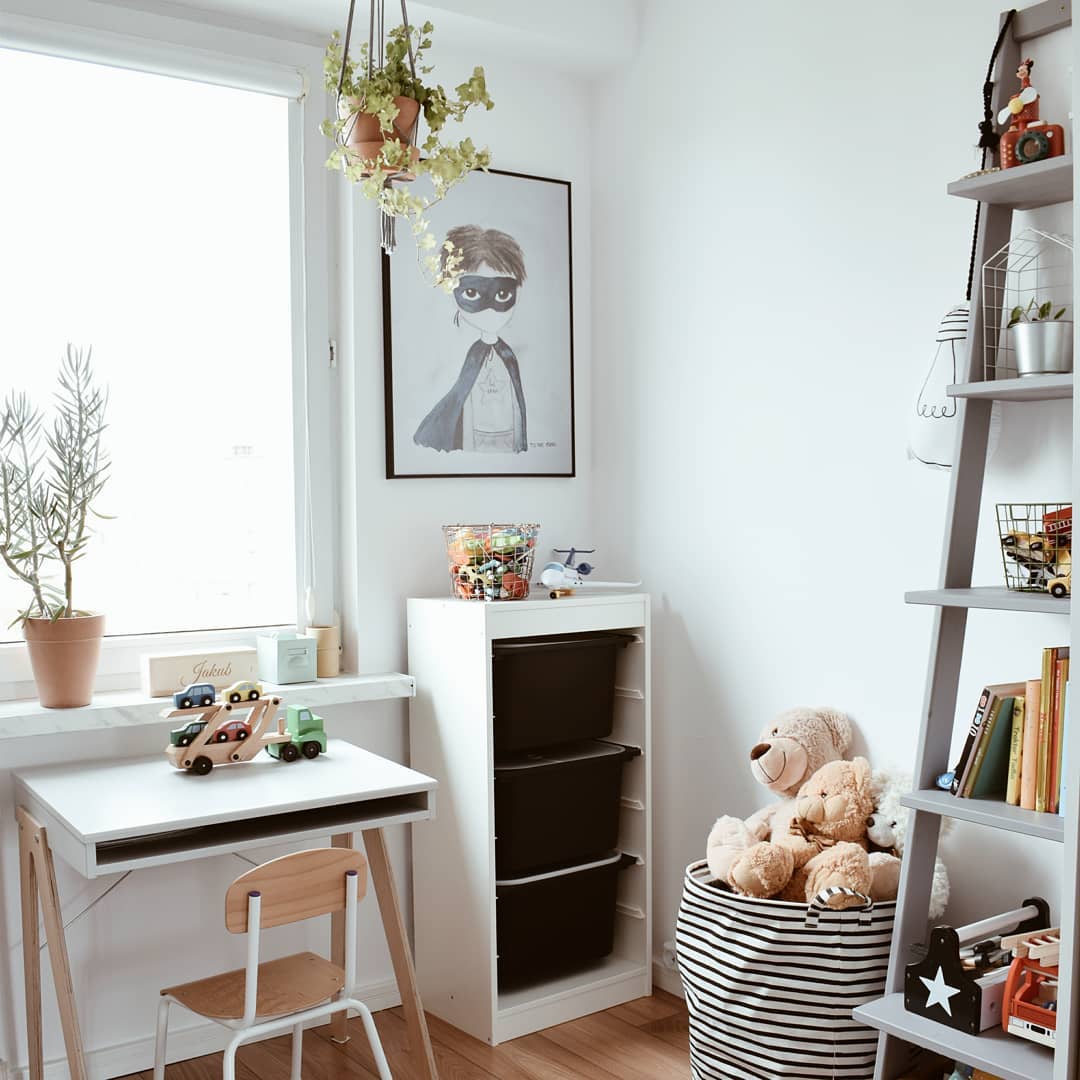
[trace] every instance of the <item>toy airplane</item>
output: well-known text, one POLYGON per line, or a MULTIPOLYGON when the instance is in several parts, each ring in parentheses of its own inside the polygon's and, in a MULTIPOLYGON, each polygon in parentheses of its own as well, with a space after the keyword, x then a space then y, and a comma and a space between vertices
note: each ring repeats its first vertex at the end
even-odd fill
POLYGON ((581 569, 558 562, 550 562, 544 566, 540 576, 540 584, 551 591, 553 596, 557 594, 566 594, 577 588, 602 589, 625 589, 638 587, 642 582, 612 582, 584 580, 581 569))
POLYGON ((572 570, 576 571, 582 576, 587 576, 592 573, 595 567, 586 562, 575 562, 577 556, 584 554, 586 555, 595 553, 597 549, 577 549, 573 547, 569 549, 553 549, 556 554, 561 554, 566 556, 564 565, 572 570))

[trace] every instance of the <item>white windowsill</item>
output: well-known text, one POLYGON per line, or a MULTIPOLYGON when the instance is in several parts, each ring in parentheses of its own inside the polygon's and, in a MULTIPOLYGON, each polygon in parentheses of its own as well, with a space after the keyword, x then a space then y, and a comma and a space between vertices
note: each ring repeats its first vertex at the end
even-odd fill
MULTIPOLYGON (((46 709, 36 699, 0 702, 0 740, 161 723, 161 712, 171 706, 169 698, 150 698, 136 690, 97 693, 89 706, 69 709, 46 709)), ((267 684, 266 692, 281 696, 285 705, 292 701, 314 707, 414 697, 416 684, 411 676, 397 672, 361 675, 341 675, 336 678, 291 684, 279 687, 267 684)))

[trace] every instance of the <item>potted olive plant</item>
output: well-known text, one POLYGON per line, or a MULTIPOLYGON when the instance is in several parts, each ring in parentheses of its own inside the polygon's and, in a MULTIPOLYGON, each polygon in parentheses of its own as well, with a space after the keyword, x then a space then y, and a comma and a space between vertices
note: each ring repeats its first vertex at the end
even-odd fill
POLYGON ((73 565, 84 555, 92 534, 93 518, 103 516, 94 508, 108 475, 109 461, 102 446, 107 396, 95 383, 88 349, 86 354, 69 344, 60 366, 52 427, 45 427, 42 415, 23 394, 9 394, 0 413, 0 555, 7 570, 29 590, 28 602, 11 625, 22 624, 41 705, 53 708, 76 707, 90 703, 104 628, 104 616, 79 609, 73 602, 73 565))
POLYGON ((441 134, 448 121, 461 122, 472 106, 493 109, 482 67, 474 67, 472 75, 450 93, 441 85, 424 80, 434 69, 424 64, 425 53, 431 46, 432 23, 426 21, 421 27, 399 26, 389 32, 381 57, 372 56, 368 42, 362 45, 355 60, 349 58, 336 31, 327 46, 324 64, 326 88, 338 96, 338 118, 323 122, 322 131, 336 142, 326 167, 341 170, 349 180, 357 183, 364 197, 378 204, 386 218, 408 220, 420 251, 428 253, 425 264, 436 284, 452 290, 460 271, 452 249, 435 254, 436 241, 429 231, 425 212, 474 169, 486 169, 491 161, 487 148, 477 148, 471 139, 443 143, 441 134), (432 195, 418 195, 392 182, 396 179, 414 179, 418 175, 431 179, 432 195), (418 143, 419 119, 421 112, 427 128, 427 138, 418 143))
POLYGON ((1062 318, 1066 311, 1065 306, 1055 311, 1051 301, 1038 302, 1033 297, 1026 307, 1018 306, 1012 308, 1007 328, 1012 334, 1018 375, 1023 376, 1073 372, 1073 322, 1062 318))

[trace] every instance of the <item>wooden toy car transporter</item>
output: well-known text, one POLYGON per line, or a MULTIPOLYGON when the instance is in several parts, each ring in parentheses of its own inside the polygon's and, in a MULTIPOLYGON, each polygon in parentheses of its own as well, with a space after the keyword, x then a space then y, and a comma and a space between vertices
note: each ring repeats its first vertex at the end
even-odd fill
POLYGON ((295 760, 302 752, 294 744, 292 734, 286 732, 284 716, 278 718, 277 732, 267 730, 281 700, 277 697, 261 697, 252 701, 243 701, 237 704, 217 702, 211 705, 180 709, 164 709, 161 715, 163 719, 198 717, 206 722, 203 728, 187 745, 169 746, 165 754, 174 767, 201 775, 209 773, 213 766, 251 760, 263 749, 275 744, 282 744, 280 755, 288 761, 295 760), (251 729, 251 735, 241 740, 217 741, 216 737, 223 724, 227 723, 232 712, 250 708, 247 721, 251 729))

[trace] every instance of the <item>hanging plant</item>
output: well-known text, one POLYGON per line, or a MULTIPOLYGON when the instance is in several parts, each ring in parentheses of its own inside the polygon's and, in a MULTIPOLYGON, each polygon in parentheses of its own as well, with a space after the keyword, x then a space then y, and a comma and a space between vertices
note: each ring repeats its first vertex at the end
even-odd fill
POLYGON ((489 167, 490 151, 476 147, 470 137, 457 142, 444 142, 440 136, 448 122, 460 123, 471 107, 493 108, 482 67, 474 67, 471 77, 449 93, 441 85, 424 81, 434 68, 424 65, 425 52, 431 47, 432 23, 410 27, 403 4, 404 23, 382 35, 382 7, 372 0, 371 34, 354 61, 348 54, 353 12, 351 7, 344 46, 337 31, 331 38, 323 61, 327 88, 337 94, 338 118, 324 121, 321 130, 337 144, 325 164, 358 185, 364 197, 378 204, 383 216, 383 248, 394 250, 394 221, 407 219, 433 283, 451 292, 460 276, 460 258, 447 241, 436 254, 437 243, 429 228, 426 212, 472 171, 489 167), (430 195, 417 195, 394 183, 413 180, 420 175, 429 177, 433 190, 430 195), (422 143, 417 142, 421 112, 429 133, 422 143))

